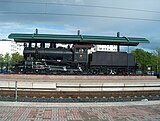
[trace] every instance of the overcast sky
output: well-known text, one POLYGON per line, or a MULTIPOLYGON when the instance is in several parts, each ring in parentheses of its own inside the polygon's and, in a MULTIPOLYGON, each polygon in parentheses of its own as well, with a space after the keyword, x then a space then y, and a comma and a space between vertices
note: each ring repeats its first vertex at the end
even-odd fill
POLYGON ((0 0, 0 39, 7 39, 10 33, 34 33, 35 28, 39 28, 39 33, 50 34, 77 34, 77 30, 81 30, 81 34, 93 35, 97 35, 116 36, 116 32, 121 32, 124 36, 137 37, 142 37, 146 38, 150 40, 150 44, 140 44, 137 48, 142 48, 149 51, 153 51, 160 47, 160 38, 159 40, 160 32, 160 0, 0 0))

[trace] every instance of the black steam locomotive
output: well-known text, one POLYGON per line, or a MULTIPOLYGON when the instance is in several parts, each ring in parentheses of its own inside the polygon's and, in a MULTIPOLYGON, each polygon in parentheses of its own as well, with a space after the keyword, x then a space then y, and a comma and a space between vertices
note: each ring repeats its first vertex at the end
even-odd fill
POLYGON ((13 70, 16 72, 23 73, 33 73, 54 74, 93 74, 120 75, 130 73, 134 73, 136 69, 136 65, 134 56, 125 52, 106 52, 100 51, 89 53, 88 54, 88 49, 89 49, 94 46, 90 44, 86 45, 87 44, 73 44, 72 47, 68 46, 67 48, 60 47, 56 47, 56 44, 50 43, 50 44, 46 49, 45 44, 46 43, 40 43, 42 44, 38 47, 39 46, 32 47, 31 42, 29 45, 25 45, 23 55, 24 53, 24 60, 26 60, 15 65, 14 66, 13 70))

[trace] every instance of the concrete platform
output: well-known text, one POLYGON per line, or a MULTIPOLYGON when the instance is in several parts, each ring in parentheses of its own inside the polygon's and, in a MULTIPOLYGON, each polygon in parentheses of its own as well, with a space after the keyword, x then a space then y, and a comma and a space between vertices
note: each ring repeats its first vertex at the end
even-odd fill
POLYGON ((160 101, 154 101, 150 102, 144 101, 140 101, 142 102, 135 102, 115 103, 34 103, 6 102, 0 102, 0 121, 160 121, 160 101))
POLYGON ((3 90, 15 90, 16 88, 19 90, 28 90, 33 91, 37 90, 48 91, 74 91, 78 92, 83 91, 120 91, 135 91, 156 90, 160 90, 160 81, 158 82, 154 81, 150 82, 124 82, 118 83, 100 82, 94 83, 96 82, 72 82, 68 81, 67 83, 65 82, 53 82, 49 81, 44 82, 30 81, 15 81, 17 82, 11 81, 0 81, 0 89, 3 90))

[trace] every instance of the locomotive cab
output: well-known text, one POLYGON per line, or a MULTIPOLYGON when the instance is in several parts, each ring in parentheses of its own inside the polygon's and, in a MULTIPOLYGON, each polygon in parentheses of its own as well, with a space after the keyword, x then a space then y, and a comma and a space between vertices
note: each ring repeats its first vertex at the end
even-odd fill
POLYGON ((76 44, 73 46, 74 56, 74 62, 87 64, 88 62, 88 49, 89 49, 94 45, 82 45, 76 44))

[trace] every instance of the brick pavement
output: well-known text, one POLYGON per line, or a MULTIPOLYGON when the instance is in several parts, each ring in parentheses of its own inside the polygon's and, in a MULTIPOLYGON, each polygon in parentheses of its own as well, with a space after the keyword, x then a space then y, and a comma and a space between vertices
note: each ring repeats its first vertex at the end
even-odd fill
POLYGON ((145 105, 136 105, 136 101, 134 105, 123 105, 122 103, 118 105, 116 103, 112 103, 112 105, 107 105, 107 103, 103 103, 99 104, 95 103, 89 104, 88 107, 86 102, 83 106, 83 104, 69 103, 71 104, 58 103, 60 104, 52 103, 53 104, 47 106, 45 104, 42 106, 43 103, 37 104, 36 106, 28 103, 28 106, 24 105, 16 105, 19 104, 18 102, 12 105, 7 105, 8 102, 4 102, 0 104, 0 121, 160 121, 160 103, 154 104, 149 103, 151 104, 146 103, 145 105))
POLYGON ((61 82, 65 81, 69 82, 68 81, 74 82, 78 80, 78 81, 87 82, 85 81, 93 82, 93 81, 97 82, 97 80, 100 81, 106 81, 106 79, 108 83, 108 81, 112 81, 111 82, 115 80, 115 82, 120 81, 133 81, 133 80, 138 82, 141 81, 139 82, 148 81, 158 81, 157 77, 155 76, 131 76, 133 75, 127 76, 108 76, 110 75, 106 76, 104 75, 96 76, 92 75, 90 76, 82 75, 84 76, 80 75, 75 75, 77 76, 73 75, 41 75, 19 74, 0 74, 0 80, 5 81, 3 80, 22 81, 50 81, 54 82, 52 81, 57 81, 57 80, 61 82))

